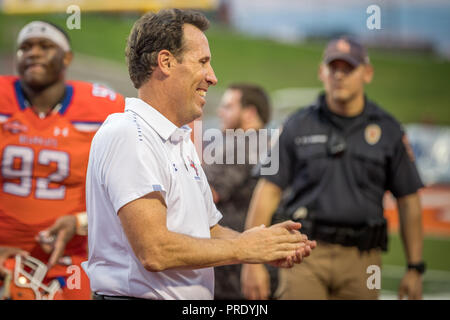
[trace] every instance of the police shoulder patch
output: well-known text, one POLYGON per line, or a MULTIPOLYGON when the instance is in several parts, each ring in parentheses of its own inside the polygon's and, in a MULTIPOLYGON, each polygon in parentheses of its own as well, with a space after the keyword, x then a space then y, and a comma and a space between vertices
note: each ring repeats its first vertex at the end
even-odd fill
POLYGON ((409 141, 406 134, 404 134, 402 138, 402 141, 404 145, 409 158, 411 162, 414 162, 415 160, 415 158, 413 150, 409 141))

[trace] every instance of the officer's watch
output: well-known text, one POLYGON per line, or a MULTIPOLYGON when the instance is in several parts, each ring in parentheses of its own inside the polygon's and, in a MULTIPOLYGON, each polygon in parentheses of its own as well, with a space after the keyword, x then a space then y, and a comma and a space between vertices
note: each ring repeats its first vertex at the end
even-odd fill
POLYGON ((407 267, 409 271, 410 270, 415 270, 421 274, 423 274, 426 270, 426 266, 425 262, 421 261, 423 262, 415 263, 409 263, 407 267))

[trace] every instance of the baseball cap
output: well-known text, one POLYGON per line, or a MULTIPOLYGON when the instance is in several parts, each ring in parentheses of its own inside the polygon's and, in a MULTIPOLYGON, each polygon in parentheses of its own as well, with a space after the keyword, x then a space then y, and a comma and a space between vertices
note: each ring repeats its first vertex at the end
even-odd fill
POLYGON ((349 63, 355 67, 362 63, 369 63, 369 58, 367 52, 365 48, 361 43, 354 39, 346 37, 342 37, 331 40, 324 51, 323 59, 323 63, 327 64, 334 60, 343 60, 349 63))

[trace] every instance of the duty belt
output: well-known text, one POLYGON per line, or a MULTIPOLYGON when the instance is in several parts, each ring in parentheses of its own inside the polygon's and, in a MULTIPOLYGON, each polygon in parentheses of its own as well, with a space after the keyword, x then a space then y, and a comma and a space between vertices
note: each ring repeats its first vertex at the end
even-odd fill
POLYGON ((300 231, 308 236, 309 239, 314 240, 319 240, 330 243, 339 244, 345 246, 355 246, 361 251, 367 251, 375 248, 379 248, 386 252, 387 248, 387 225, 385 220, 375 224, 359 226, 339 226, 317 221, 305 220, 301 220, 302 226, 300 231))

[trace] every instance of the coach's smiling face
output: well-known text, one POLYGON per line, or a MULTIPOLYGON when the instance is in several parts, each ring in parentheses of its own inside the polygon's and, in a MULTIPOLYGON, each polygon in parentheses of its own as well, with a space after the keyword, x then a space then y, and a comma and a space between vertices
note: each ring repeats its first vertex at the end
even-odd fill
POLYGON ((181 59, 171 59, 170 66, 166 69, 170 70, 171 82, 171 98, 177 112, 175 124, 180 125, 186 124, 202 116, 203 112, 203 108, 206 102, 206 97, 209 86, 214 86, 218 82, 211 64, 211 54, 208 41, 204 33, 196 27, 190 24, 185 24, 183 30, 183 44, 184 48, 181 59))
POLYGON ((326 93, 330 98, 340 103, 345 103, 364 93, 364 85, 370 83, 373 77, 373 67, 369 64, 360 64, 355 66, 344 60, 337 59, 330 62, 330 63, 321 65, 319 71, 319 79, 323 82, 326 93))

